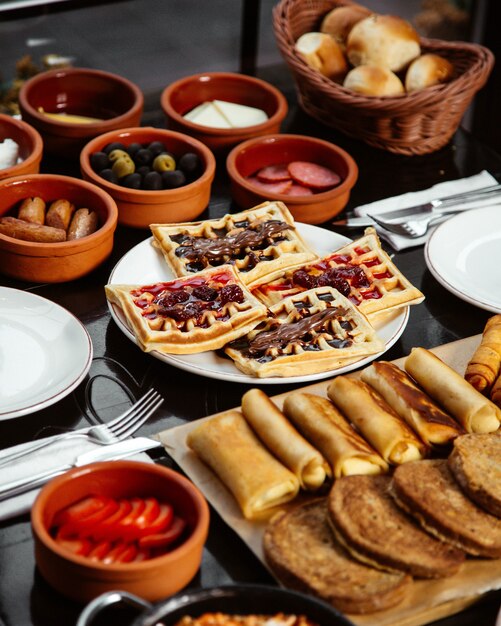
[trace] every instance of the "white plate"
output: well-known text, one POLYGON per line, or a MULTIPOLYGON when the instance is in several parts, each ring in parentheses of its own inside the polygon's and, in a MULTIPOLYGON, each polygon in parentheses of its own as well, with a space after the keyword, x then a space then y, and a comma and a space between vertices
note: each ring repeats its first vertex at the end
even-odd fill
POLYGON ((66 309, 42 297, 29 292, 0 286, 0 420, 5 420, 37 411, 53 404, 69 394, 83 379, 90 368, 93 352, 91 339, 85 327, 66 309))
MULTIPOLYGON (((312 381, 332 376, 332 370, 322 373, 284 377, 255 378, 239 371, 231 360, 222 358, 214 351, 187 355, 169 355, 152 350, 151 355, 176 367, 190 372, 211 378, 251 384, 280 384, 312 381)), ((160 252, 152 246, 153 239, 149 238, 134 247, 117 263, 109 278, 109 284, 146 284, 175 278, 160 252)), ((336 374, 345 373, 372 361, 388 350, 398 339, 405 329, 409 315, 409 306, 387 316, 382 316, 375 327, 386 348, 382 352, 362 359, 347 366, 335 370, 336 374)), ((299 231, 308 246, 321 256, 326 255, 349 242, 348 238, 316 226, 304 224, 296 224, 299 231)), ((128 338, 137 344, 134 336, 128 326, 120 308, 109 303, 109 307, 114 320, 128 338)))
POLYGON ((501 204, 467 211, 451 218, 437 227, 430 237, 425 248, 425 258, 428 268, 439 283, 452 293, 465 301, 494 313, 501 313, 501 204))

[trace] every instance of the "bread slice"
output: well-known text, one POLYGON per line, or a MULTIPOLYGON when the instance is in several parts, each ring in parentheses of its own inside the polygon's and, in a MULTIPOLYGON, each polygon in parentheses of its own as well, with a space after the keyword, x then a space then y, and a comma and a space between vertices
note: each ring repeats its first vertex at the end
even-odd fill
POLYGON ((459 437, 455 440, 453 449, 448 460, 448 465, 460 487, 472 500, 490 513, 501 518, 501 431, 495 433, 485 434, 470 434, 459 437))
POLYGON ((501 557, 501 520, 479 508, 463 493, 449 469, 447 459, 423 460, 402 465, 396 468, 391 484, 390 490, 399 505, 416 518, 427 531, 472 555, 493 558, 501 557))
POLYGON ((318 499, 277 514, 267 526, 264 536, 264 553, 267 563, 280 581, 286 586, 315 595, 330 603, 341 611, 356 614, 368 613, 389 608, 399 603, 410 589, 412 578, 404 573, 396 573, 384 572, 360 563, 353 559, 337 541, 330 529, 327 519, 327 507, 325 499, 318 499))
POLYGON ((338 539, 355 558, 375 567, 391 571, 403 571, 417 577, 428 578, 437 578, 452 575, 457 572, 465 558, 464 553, 451 545, 438 540, 420 528, 413 519, 400 509, 387 491, 392 478, 386 475, 358 476, 345 476, 334 483, 328 498, 328 512, 333 531, 338 539))

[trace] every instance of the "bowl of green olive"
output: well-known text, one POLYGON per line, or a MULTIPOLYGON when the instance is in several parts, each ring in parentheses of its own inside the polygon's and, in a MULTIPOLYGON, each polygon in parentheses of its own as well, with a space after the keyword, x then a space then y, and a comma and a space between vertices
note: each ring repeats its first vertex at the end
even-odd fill
POLYGON ((148 228, 151 223, 168 223, 194 220, 206 209, 209 203, 212 183, 215 175, 216 162, 213 153, 201 142, 184 134, 164 129, 151 127, 134 127, 106 133, 95 138, 85 145, 80 154, 80 167, 83 178, 107 191, 118 204, 118 224, 138 228, 148 228))

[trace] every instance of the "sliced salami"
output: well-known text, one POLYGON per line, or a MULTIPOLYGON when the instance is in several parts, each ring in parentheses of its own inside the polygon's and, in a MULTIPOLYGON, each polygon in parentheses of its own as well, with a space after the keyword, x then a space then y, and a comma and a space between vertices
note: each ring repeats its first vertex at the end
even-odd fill
POLYGON ((293 183, 286 192, 286 195, 293 196, 306 196, 313 195, 314 192, 309 188, 302 185, 296 184, 298 183, 293 183))
POLYGON ((290 174, 294 181, 301 185, 305 186, 317 191, 327 190, 339 184, 341 180, 340 176, 332 170, 323 166, 311 162, 296 161, 289 163, 288 168, 290 174))
POLYGON ((288 169, 288 165, 286 163, 278 164, 267 166, 259 170, 256 175, 259 180, 263 182, 267 182, 271 183, 276 182, 289 180, 291 176, 288 169))
POLYGON ((281 181, 273 183, 268 183, 260 181, 256 176, 252 176, 247 178, 248 182, 253 185, 257 187, 261 190, 271 194, 286 194, 288 189, 292 186, 293 182, 291 179, 285 181, 281 181))

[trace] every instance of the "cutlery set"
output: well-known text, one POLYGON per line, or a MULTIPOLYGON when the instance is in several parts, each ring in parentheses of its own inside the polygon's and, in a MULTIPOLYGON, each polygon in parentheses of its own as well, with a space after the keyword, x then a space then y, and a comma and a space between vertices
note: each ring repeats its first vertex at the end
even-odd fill
POLYGON ((73 461, 50 469, 31 476, 3 484, 0 488, 0 502, 40 487, 53 478, 74 467, 80 467, 93 462, 125 458, 146 450, 161 446, 160 442, 147 437, 131 437, 163 403, 163 399, 157 391, 150 389, 124 413, 108 423, 65 433, 54 437, 47 438, 16 450, 2 455, 0 459, 0 468, 24 457, 28 456, 61 440, 82 438, 100 446, 99 448, 77 455, 73 461))
POLYGON ((378 225, 394 233, 411 238, 417 238, 425 235, 434 222, 447 214, 452 214, 471 209, 470 205, 466 207, 461 206, 473 202, 494 199, 501 195, 501 184, 496 184, 469 192, 465 192, 434 199, 428 202, 395 210, 387 211, 378 215, 368 213, 364 216, 358 216, 354 213, 348 213, 345 219, 332 222, 333 226, 341 226, 351 228, 359 228, 374 225, 378 225))

